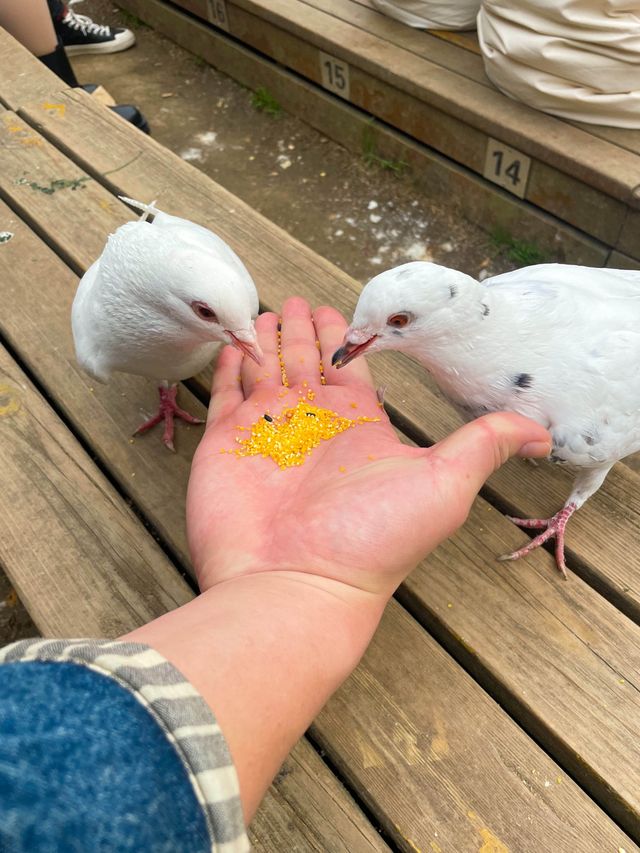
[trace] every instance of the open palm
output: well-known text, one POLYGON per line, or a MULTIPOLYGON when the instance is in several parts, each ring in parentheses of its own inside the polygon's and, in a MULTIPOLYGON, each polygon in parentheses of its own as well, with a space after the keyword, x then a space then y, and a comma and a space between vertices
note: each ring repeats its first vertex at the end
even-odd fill
POLYGON ((490 415, 467 426, 429 450, 402 445, 380 406, 363 358, 339 372, 330 366, 332 354, 341 342, 347 324, 336 310, 324 307, 312 313, 306 301, 294 297, 285 303, 280 320, 275 314, 261 314, 256 325, 266 361, 260 368, 230 347, 223 350, 215 373, 208 426, 194 458, 188 493, 187 520, 190 545, 201 589, 242 574, 270 571, 298 572, 336 580, 368 592, 389 595, 421 558, 463 523, 478 489, 494 469, 516 452, 539 456, 548 453, 548 435, 543 428, 517 415, 490 415), (364 416, 380 420, 359 424, 319 444, 300 466, 281 469, 268 457, 239 457, 230 451, 238 447, 236 439, 248 436, 237 427, 249 427, 266 414, 276 417, 312 390, 313 404, 352 419, 364 416), (284 389, 281 377, 279 347, 290 386, 284 389), (321 361, 325 365, 326 385, 321 384, 321 361))

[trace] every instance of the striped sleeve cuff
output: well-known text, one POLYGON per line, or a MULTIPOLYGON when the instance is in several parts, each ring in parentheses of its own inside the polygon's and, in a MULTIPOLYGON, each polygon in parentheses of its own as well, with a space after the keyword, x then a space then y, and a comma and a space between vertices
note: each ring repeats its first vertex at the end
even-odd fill
POLYGON ((224 737, 209 707, 188 680, 170 663, 152 648, 141 644, 104 640, 38 640, 19 641, 0 650, 0 664, 27 661, 70 662, 85 666, 115 680, 141 703, 153 717, 175 749, 187 773, 197 799, 203 809, 211 841, 211 850, 217 853, 245 853, 250 847, 244 824, 237 775, 224 737))

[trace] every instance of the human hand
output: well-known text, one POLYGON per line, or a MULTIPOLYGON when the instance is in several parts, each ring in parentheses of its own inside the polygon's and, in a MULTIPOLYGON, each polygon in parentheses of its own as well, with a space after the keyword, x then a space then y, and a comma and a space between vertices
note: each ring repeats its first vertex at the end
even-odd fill
POLYGON ((187 518, 190 545, 201 589, 241 575, 269 572, 297 573, 307 580, 327 579, 387 598, 418 562, 465 521, 474 498, 487 477, 512 455, 546 456, 551 443, 546 429, 516 414, 491 414, 465 426, 430 449, 402 445, 379 404, 364 358, 339 371, 330 367, 331 356, 342 340, 347 323, 336 310, 323 306, 312 313, 306 301, 295 297, 284 303, 281 322, 281 352, 291 388, 283 389, 278 354, 278 317, 271 313, 259 316, 256 326, 266 362, 260 367, 228 346, 221 354, 215 374, 207 429, 194 458, 188 493, 187 518), (316 447, 302 465, 281 470, 273 461, 260 456, 241 458, 221 451, 237 449, 238 426, 249 427, 267 412, 275 417, 310 389, 316 393, 312 404, 353 419, 362 415, 381 420, 355 426, 316 447), (324 365, 327 385, 321 385, 320 358, 324 365))

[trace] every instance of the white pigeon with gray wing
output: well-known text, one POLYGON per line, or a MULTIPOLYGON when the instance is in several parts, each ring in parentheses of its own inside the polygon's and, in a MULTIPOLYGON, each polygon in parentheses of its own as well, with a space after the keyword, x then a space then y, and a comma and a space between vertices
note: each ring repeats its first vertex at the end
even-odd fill
POLYGON ((640 448, 640 271, 601 269, 559 264, 541 264, 495 276, 481 283, 464 273, 431 263, 412 262, 379 274, 364 287, 342 346, 334 355, 333 364, 341 367, 360 354, 392 349, 405 353, 428 369, 445 395, 467 420, 493 411, 513 411, 533 419, 548 429, 553 441, 551 460, 576 469, 574 487, 564 507, 550 519, 513 519, 519 526, 546 528, 530 544, 501 559, 517 559, 555 535, 557 567, 565 574, 564 533, 567 520, 601 485, 614 463, 640 448))
POLYGON ((114 371, 135 374, 159 381, 160 407, 157 415, 142 424, 136 432, 143 432, 161 421, 165 423, 164 443, 173 450, 173 419, 179 417, 191 423, 201 422, 176 404, 177 382, 197 373, 206 367, 222 343, 232 344, 257 361, 262 357, 253 322, 259 311, 258 296, 254 282, 240 259, 222 239, 209 230, 185 219, 163 213, 154 206, 123 198, 125 202, 144 212, 139 220, 122 225, 109 237, 102 253, 81 279, 72 307, 72 328, 78 362, 87 373, 99 381, 107 382, 114 371))

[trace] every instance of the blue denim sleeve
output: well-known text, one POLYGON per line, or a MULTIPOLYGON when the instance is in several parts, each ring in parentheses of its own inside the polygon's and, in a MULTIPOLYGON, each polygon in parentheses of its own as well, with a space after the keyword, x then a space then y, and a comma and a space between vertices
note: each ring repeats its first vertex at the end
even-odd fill
POLYGON ((249 847, 243 823, 235 772, 224 739, 210 710, 185 678, 156 652, 142 645, 103 641, 25 641, 0 651, 0 850, 4 853, 103 853, 200 853, 204 851, 244 853, 249 847))

